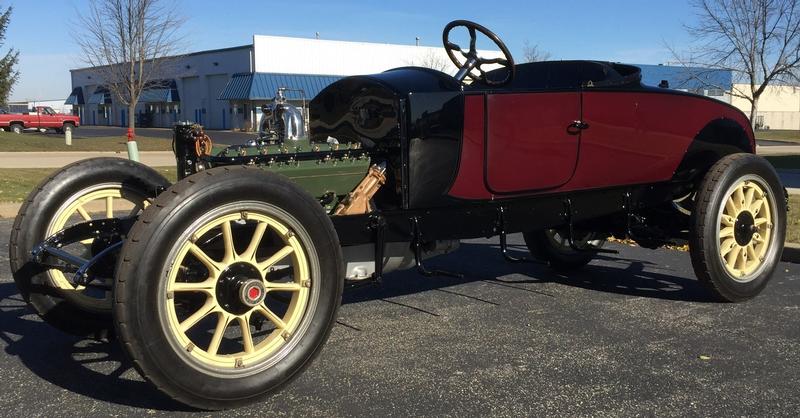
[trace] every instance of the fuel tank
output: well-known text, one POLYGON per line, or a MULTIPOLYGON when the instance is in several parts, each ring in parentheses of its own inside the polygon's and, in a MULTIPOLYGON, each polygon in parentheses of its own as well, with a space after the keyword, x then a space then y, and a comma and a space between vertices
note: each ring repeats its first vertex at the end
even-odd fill
POLYGON ((320 143, 331 142, 334 137, 338 143, 358 142, 377 160, 386 161, 388 182, 374 199, 379 207, 392 208, 401 207, 406 209, 442 206, 453 202, 446 194, 454 180, 458 167, 462 136, 464 113, 464 99, 460 84, 447 74, 427 68, 405 67, 374 75, 348 77, 330 85, 317 95, 310 103, 310 137, 312 142, 320 143))

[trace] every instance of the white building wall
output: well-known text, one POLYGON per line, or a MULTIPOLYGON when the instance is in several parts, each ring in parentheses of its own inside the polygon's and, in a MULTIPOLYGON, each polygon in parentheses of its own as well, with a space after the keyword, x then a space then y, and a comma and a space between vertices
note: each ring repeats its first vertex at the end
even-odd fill
MULTIPOLYGON (((228 129, 245 126, 244 115, 234 112, 235 107, 241 108, 246 104, 217 100, 232 74, 247 72, 266 72, 292 74, 338 75, 342 76, 379 73, 389 69, 408 66, 422 66, 440 69, 453 75, 457 70, 442 47, 434 47, 323 40, 255 35, 252 46, 239 47, 195 53, 177 58, 158 78, 176 80, 181 103, 160 108, 158 112, 173 111, 178 104, 179 113, 158 113, 153 119, 157 126, 170 126, 174 120, 185 120, 198 122, 211 129, 228 129)), ((84 105, 75 111, 82 116, 83 124, 125 126, 127 107, 115 102, 112 106, 84 105)), ((92 68, 72 70, 72 88, 82 87, 85 101, 90 99, 96 88, 104 83, 99 72, 92 68)), ((480 51, 481 55, 488 58, 501 57, 500 51, 480 51)), ((136 113, 146 111, 145 104, 140 103, 136 113)), ((252 114, 253 108, 247 105, 247 112, 252 114)), ((252 121, 255 115, 250 114, 248 119, 252 121)))
MULTIPOLYGON (((427 66, 431 63, 440 64, 446 68, 446 73, 455 74, 457 68, 452 64, 443 47, 437 47, 341 41, 254 35, 254 72, 290 73, 343 76, 380 73, 389 69, 408 66, 427 66)), ((480 51, 481 55, 487 58, 502 57, 500 51, 480 51)))
MULTIPOLYGON (((167 66, 158 78, 176 80, 180 100, 178 104, 179 113, 155 115, 154 121, 163 126, 170 126, 175 120, 188 120, 202 123, 212 129, 221 129, 231 127, 226 118, 224 125, 222 112, 228 111, 229 102, 217 100, 225 85, 218 80, 225 79, 226 83, 233 74, 252 71, 252 48, 248 46, 219 50, 207 51, 179 57, 167 66)), ((123 120, 122 115, 127 111, 127 107, 119 104, 115 101, 114 105, 107 109, 97 105, 87 105, 82 109, 83 123, 89 125, 110 125, 123 126, 127 124, 127 120, 123 120)), ((104 84, 100 73, 92 68, 72 70, 72 86, 83 88, 84 98, 87 102, 98 86, 104 84)), ((136 112, 144 112, 146 104, 140 103, 136 112)), ((175 106, 163 110, 173 111, 175 106)))
MULTIPOLYGON (((757 114, 758 120, 764 128, 783 130, 800 130, 800 87, 792 86, 773 85, 767 87, 759 99, 757 114)), ((738 97, 732 97, 732 104, 744 112, 748 117, 750 116, 751 106, 748 100, 738 97)), ((750 91, 750 86, 743 84, 736 84, 734 87, 735 91, 746 92, 750 91)))

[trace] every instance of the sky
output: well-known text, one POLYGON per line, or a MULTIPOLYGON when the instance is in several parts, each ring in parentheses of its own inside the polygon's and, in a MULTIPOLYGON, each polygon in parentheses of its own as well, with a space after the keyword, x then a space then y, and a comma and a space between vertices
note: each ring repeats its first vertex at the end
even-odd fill
MULTIPOLYGON (((441 46, 441 30, 449 21, 459 19, 472 20, 496 32, 517 59, 521 59, 525 40, 552 54, 552 59, 591 59, 644 64, 668 63, 672 58, 667 45, 680 49, 687 47, 690 40, 683 26, 696 19, 687 0, 656 1, 652 0, 546 0, 428 1, 412 0, 397 1, 317 0, 253 2, 214 0, 174 0, 186 15, 182 32, 185 52, 191 52, 251 44, 253 34, 306 37, 310 38, 319 32, 322 39, 387 43, 414 44, 416 36, 424 46, 441 46)), ((84 67, 75 39, 81 32, 79 17, 87 8, 88 0, 0 0, 0 5, 14 8, 5 44, 0 50, 1 55, 11 47, 20 51, 20 78, 10 100, 44 100, 67 98, 71 89, 69 69, 84 67)))

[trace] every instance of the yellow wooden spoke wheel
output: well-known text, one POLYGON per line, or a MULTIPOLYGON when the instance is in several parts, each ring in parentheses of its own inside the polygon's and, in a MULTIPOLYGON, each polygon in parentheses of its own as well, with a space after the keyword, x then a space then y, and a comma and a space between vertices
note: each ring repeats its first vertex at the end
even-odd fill
MULTIPOLYGON (((140 191, 125 187, 122 183, 103 183, 90 186, 75 193, 64 201, 48 224, 46 231, 46 236, 50 236, 63 229, 78 223, 93 220, 108 218, 134 217, 150 204, 148 198, 140 191)), ((52 269, 47 272, 51 286, 59 290, 64 298, 82 309, 97 312, 111 312, 111 290, 102 290, 81 286, 75 286, 65 274, 59 270, 52 269)), ((93 239, 89 239, 61 248, 64 250, 87 259, 105 248, 102 243, 97 242, 93 239)), ((110 277, 105 284, 111 287, 112 281, 110 277)))
POLYGON ((780 260, 785 237, 787 212, 785 192, 776 171, 767 160, 752 154, 740 153, 726 156, 715 163, 697 185, 694 208, 691 214, 689 233, 689 250, 695 274, 717 300, 729 302, 740 302, 753 298, 765 288, 780 260))
POLYGON ((240 212, 217 217, 200 226, 179 249, 164 289, 169 328, 177 342, 196 360, 211 367, 232 369, 241 368, 260 362, 277 352, 292 336, 299 324, 308 304, 312 285, 306 252, 302 244, 291 229, 279 220, 263 214, 240 212), (272 299, 276 294, 282 294, 282 298, 272 299))
POLYGON ((718 230, 719 254, 722 259, 726 269, 733 279, 739 281, 749 281, 763 263, 771 242, 771 237, 773 226, 773 220, 771 199, 762 184, 756 178, 748 177, 737 183, 728 192, 720 213, 718 230))
MULTIPOLYGON (((48 238, 61 230, 86 221, 109 218, 124 218, 140 214, 156 191, 169 187, 170 182, 152 168, 125 159, 101 157, 84 160, 69 165, 55 172, 33 190, 21 208, 11 232, 10 249, 10 262, 14 279, 23 297, 46 322, 65 332, 83 337, 106 338, 113 327, 111 316, 112 301, 110 295, 116 268, 118 251, 111 252, 97 262, 88 273, 94 278, 90 286, 73 286, 70 273, 52 267, 60 265, 71 271, 77 266, 68 266, 51 257, 42 260, 34 259, 32 251, 48 238)), ((73 241, 59 248, 65 252, 86 259, 98 254, 114 242, 110 239, 73 241)))
POLYGON ((217 409, 242 405, 269 395, 302 371, 319 352, 333 325, 343 289, 343 261, 338 237, 330 219, 318 201, 284 177, 252 167, 220 167, 186 178, 162 193, 132 227, 119 256, 114 298, 114 317, 121 342, 144 376, 177 400, 200 408, 217 409))

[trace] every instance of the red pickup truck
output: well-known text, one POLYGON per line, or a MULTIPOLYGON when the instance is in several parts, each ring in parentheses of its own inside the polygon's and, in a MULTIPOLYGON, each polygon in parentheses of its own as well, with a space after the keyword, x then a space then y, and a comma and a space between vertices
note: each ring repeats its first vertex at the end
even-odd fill
POLYGON ((57 132, 62 133, 72 130, 80 125, 80 120, 78 116, 67 115, 57 113, 50 107, 38 106, 30 112, 19 114, 0 114, 0 129, 19 134, 28 129, 53 129, 57 132))

